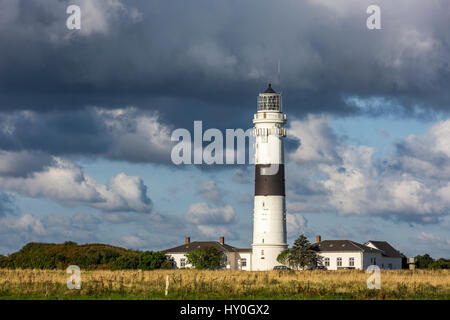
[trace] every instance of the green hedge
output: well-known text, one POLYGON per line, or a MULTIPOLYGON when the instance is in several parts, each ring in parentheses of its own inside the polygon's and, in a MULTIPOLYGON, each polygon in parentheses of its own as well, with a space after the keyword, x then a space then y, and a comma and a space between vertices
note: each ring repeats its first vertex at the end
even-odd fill
POLYGON ((104 244, 89 244, 79 245, 74 242, 68 241, 61 244, 37 243, 30 243, 26 245, 20 250, 7 256, 0 255, 0 268, 9 268, 13 269, 17 268, 46 269, 64 269, 71 265, 76 265, 83 269, 110 269, 114 270, 123 269, 138 269, 148 270, 171 267, 171 263, 167 259, 164 253, 156 251, 139 251, 131 250, 104 244))

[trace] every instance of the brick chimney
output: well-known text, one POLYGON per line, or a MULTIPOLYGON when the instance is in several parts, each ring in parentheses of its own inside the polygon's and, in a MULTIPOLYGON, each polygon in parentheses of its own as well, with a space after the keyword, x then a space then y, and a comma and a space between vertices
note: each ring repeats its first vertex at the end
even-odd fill
POLYGON ((190 243, 190 237, 186 237, 185 239, 185 243, 188 244, 190 243))
POLYGON ((220 237, 220 244, 223 245, 224 243, 224 237, 222 237, 224 236, 220 237))
POLYGON ((320 235, 316 235, 316 243, 321 242, 321 236, 320 235))

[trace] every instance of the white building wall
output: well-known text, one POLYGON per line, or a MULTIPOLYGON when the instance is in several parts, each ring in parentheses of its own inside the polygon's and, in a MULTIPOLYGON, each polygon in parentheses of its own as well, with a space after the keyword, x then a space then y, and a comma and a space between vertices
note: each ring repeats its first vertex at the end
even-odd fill
POLYGON ((286 247, 286 229, 285 196, 269 195, 267 196, 254 196, 254 222, 253 245, 259 246, 270 245, 281 245, 283 251, 286 247))
POLYGON ((266 244, 264 245, 253 245, 252 262, 252 271, 262 271, 273 270, 273 266, 281 265, 277 260, 278 255, 288 246, 278 245, 272 245, 266 244))
POLYGON ((382 259, 382 268, 385 269, 402 269, 402 258, 398 257, 399 258, 391 257, 387 257, 383 256, 382 259))
MULTIPOLYGON (((402 258, 400 257, 390 257, 382 256, 381 261, 380 268, 387 269, 402 269, 402 258)), ((366 245, 373 248, 378 249, 373 243, 369 241, 364 245, 366 245)))
POLYGON ((239 255, 238 259, 241 260, 241 263, 238 262, 238 269, 236 270, 251 271, 252 269, 252 253, 250 252, 240 252, 239 255), (242 260, 245 259, 246 264, 244 267, 242 264, 242 260))
POLYGON ((283 137, 275 134, 282 128, 278 123, 276 124, 270 122, 268 123, 255 123, 255 164, 284 164, 283 137))
MULTIPOLYGON (((184 253, 171 253, 166 255, 174 262, 174 268, 178 269, 182 268, 181 264, 181 260, 184 259, 185 263, 187 260, 186 255, 185 257, 184 253)), ((186 263, 184 267, 185 268, 192 268, 192 265, 186 263)))
POLYGON ((338 257, 342 259, 342 268, 348 268, 363 269, 363 264, 362 253, 358 251, 353 252, 320 252, 318 255, 321 259, 320 265, 326 266, 327 270, 337 270, 338 268, 337 261, 338 257), (329 258, 331 264, 328 266, 325 265, 325 258, 329 258), (350 258, 354 258, 354 266, 350 266, 350 258))
POLYGON ((382 269, 402 269, 401 258, 397 258, 383 257, 380 253, 346 252, 320 252, 318 255, 323 259, 319 264, 325 266, 325 258, 330 258, 330 266, 326 266, 328 270, 338 270, 337 262, 337 258, 342 258, 342 267, 346 268, 351 267, 349 264, 349 258, 352 257, 354 258, 354 268, 359 270, 366 269, 371 265, 376 265, 382 269), (390 268, 390 264, 392 265, 390 268))
POLYGON ((382 257, 381 253, 364 253, 363 256, 363 268, 366 269, 371 265, 376 265, 381 268, 382 268, 383 261, 382 263, 382 257))

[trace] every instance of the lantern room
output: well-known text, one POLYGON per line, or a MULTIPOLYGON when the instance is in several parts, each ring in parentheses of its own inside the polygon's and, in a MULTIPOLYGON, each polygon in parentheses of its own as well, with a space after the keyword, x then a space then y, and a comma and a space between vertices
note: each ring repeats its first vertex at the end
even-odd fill
POLYGON ((264 93, 259 94, 257 103, 258 107, 258 112, 281 112, 281 95, 273 90, 273 89, 270 83, 269 83, 268 87, 264 93))

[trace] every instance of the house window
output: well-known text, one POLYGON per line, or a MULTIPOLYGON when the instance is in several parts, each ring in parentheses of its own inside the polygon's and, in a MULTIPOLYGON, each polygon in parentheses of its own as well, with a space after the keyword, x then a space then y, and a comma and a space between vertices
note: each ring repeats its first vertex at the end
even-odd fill
POLYGON ((325 266, 328 266, 326 267, 330 266, 330 258, 326 257, 324 260, 325 266))
POLYGON ((241 261, 241 265, 242 267, 246 267, 246 258, 242 258, 241 261))
POLYGON ((185 267, 186 263, 186 259, 185 258, 181 258, 180 261, 180 267, 185 267))
POLYGON ((343 258, 339 257, 337 259, 337 266, 342 266, 342 259, 343 258))
POLYGON ((354 259, 355 258, 351 257, 349 259, 349 266, 352 266, 350 267, 354 266, 354 259))

